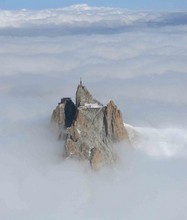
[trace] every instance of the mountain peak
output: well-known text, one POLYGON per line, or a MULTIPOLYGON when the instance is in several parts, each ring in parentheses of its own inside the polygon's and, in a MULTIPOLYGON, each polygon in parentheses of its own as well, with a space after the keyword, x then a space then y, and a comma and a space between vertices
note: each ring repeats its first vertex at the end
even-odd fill
POLYGON ((103 106, 100 102, 93 98, 92 94, 88 90, 85 86, 83 86, 81 81, 77 88, 76 95, 76 104, 74 104, 70 98, 63 98, 56 108, 53 112, 52 117, 52 122, 57 129, 59 134, 59 138, 65 140, 65 151, 66 157, 76 158, 89 161, 92 168, 97 170, 105 164, 109 164, 114 163, 116 159, 116 155, 114 153, 114 149, 113 144, 120 141, 125 140, 129 140, 127 132, 124 126, 121 112, 112 100, 107 106, 103 106))
POLYGON ((81 107, 85 106, 85 107, 89 105, 90 105, 90 106, 95 104, 96 105, 103 106, 100 102, 93 98, 92 94, 91 94, 85 86, 84 87, 81 80, 80 83, 77 88, 76 95, 76 106, 78 107, 83 106, 81 107))

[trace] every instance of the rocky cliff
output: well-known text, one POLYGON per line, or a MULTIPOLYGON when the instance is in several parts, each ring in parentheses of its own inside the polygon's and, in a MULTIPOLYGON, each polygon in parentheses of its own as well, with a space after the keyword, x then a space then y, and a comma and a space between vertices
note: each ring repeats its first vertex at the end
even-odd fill
POLYGON ((56 108, 53 112, 52 117, 52 123, 58 130, 59 134, 59 138, 65 140, 65 149, 66 157, 71 157, 89 161, 92 168, 97 170, 105 164, 110 164, 114 162, 116 158, 114 153, 113 144, 120 141, 124 140, 128 140, 128 135, 123 123, 122 114, 113 101, 110 101, 108 105, 104 106, 92 96, 85 86, 84 87, 81 82, 78 86, 76 93, 76 104, 74 104, 70 98, 63 98, 56 108))

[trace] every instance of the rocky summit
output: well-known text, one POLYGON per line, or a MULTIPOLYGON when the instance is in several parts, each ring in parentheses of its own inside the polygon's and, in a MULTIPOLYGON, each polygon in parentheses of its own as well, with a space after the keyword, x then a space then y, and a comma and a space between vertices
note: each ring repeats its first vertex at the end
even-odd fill
POLYGON ((120 141, 129 139, 127 132, 124 126, 121 111, 117 107, 113 101, 111 101, 105 106, 95 99, 93 97, 86 87, 82 85, 81 81, 77 88, 76 95, 76 103, 74 104, 71 98, 62 98, 61 101, 53 112, 52 117, 52 124, 57 128, 59 135, 59 139, 65 140, 65 157, 77 158, 83 160, 88 160, 92 168, 96 170, 106 164, 110 164, 115 163, 116 157, 114 149, 114 144, 120 141))

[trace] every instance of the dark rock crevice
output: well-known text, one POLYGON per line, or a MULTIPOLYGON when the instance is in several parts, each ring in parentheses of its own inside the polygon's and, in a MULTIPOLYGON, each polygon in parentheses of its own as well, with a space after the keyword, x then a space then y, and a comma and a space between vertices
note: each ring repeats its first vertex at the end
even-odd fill
POLYGON ((64 107, 65 117, 65 126, 66 128, 71 126, 76 118, 77 113, 77 109, 75 105, 72 101, 71 99, 67 101, 66 100, 65 109, 64 107))

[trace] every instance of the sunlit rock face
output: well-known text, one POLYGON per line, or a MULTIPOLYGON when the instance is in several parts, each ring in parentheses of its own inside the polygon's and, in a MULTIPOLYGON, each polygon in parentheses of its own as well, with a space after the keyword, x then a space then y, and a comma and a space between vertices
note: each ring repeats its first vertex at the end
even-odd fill
POLYGON ((116 158, 114 151, 114 143, 124 140, 128 141, 129 140, 127 132, 124 126, 121 111, 117 107, 113 101, 110 101, 108 105, 104 106, 92 96, 85 86, 83 86, 81 82, 78 86, 76 93, 76 104, 74 104, 70 98, 63 98, 56 108, 53 112, 52 117, 52 123, 58 130, 59 134, 59 138, 65 140, 65 151, 66 157, 77 158, 83 160, 88 160, 92 168, 96 170, 100 168, 106 164, 111 164, 115 162, 116 158))

